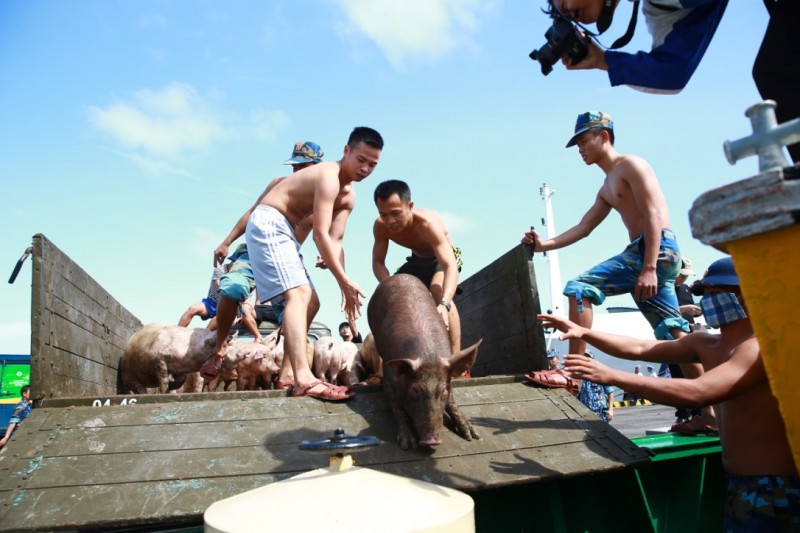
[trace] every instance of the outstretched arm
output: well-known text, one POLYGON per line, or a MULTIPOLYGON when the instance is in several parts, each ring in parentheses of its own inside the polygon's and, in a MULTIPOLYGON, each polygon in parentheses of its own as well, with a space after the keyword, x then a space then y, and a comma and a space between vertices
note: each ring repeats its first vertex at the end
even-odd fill
MULTIPOLYGON (((668 379, 654 379, 650 377, 612 369, 593 359, 581 355, 569 354, 565 357, 565 369, 574 377, 604 384, 614 385, 660 404, 700 407, 726 401, 768 381, 760 357, 756 354, 740 350, 728 360, 704 372, 700 377, 693 379, 676 378, 668 379)), ((679 341, 661 341, 668 343, 676 343, 679 341)))
POLYGON ((595 202, 582 218, 578 224, 569 229, 552 239, 545 240, 536 231, 532 230, 526 232, 521 242, 524 244, 533 245, 535 251, 542 252, 562 248, 574 243, 586 237, 607 217, 611 210, 611 206, 603 200, 598 192, 595 202))
POLYGON ((348 277, 344 269, 342 243, 346 225, 352 206, 342 207, 334 212, 333 205, 339 193, 339 180, 336 172, 332 172, 318 179, 315 184, 313 215, 313 239, 324 263, 335 277, 343 294, 344 299, 343 308, 348 318, 356 318, 360 316, 361 298, 366 296, 358 285, 348 277))
POLYGON ((674 341, 662 341, 638 339, 624 336, 601 332, 580 326, 565 318, 552 315, 541 314, 536 317, 544 327, 553 327, 562 332, 561 339, 581 339, 604 352, 616 357, 629 360, 639 360, 651 362, 684 363, 700 362, 694 347, 694 342, 703 340, 700 336, 692 339, 690 335, 674 341))

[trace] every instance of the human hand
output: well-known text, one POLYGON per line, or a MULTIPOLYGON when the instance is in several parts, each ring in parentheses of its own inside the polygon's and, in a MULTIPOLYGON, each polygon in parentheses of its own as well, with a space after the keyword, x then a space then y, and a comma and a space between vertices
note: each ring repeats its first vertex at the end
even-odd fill
POLYGON ((218 246, 214 252, 214 267, 221 265, 225 260, 228 255, 229 250, 229 246, 224 243, 218 246))
POLYGON ((450 330, 449 329, 449 312, 444 305, 437 305, 437 307, 436 308, 445 325, 446 329, 450 330))
POLYGON ((562 64, 569 70, 581 70, 590 69, 609 70, 605 58, 605 51, 592 39, 583 34, 585 42, 587 46, 587 55, 580 61, 573 65, 572 59, 565 55, 562 58, 562 64))
POLYGON ((316 260, 315 267, 317 268, 324 269, 328 269, 328 267, 323 258, 319 255, 318 255, 316 260))
POLYGON ((533 247, 534 251, 546 251, 543 247, 543 242, 541 236, 533 229, 529 230, 531 231, 526 232, 520 242, 533 247))
POLYGON ((361 298, 366 296, 360 287, 354 282, 348 279, 340 286, 342 294, 342 309, 347 317, 348 321, 353 321, 362 315, 360 311, 362 304, 361 298))
POLYGON ((652 269, 644 269, 640 274, 635 285, 634 296, 636 301, 644 301, 655 296, 658 288, 658 281, 655 267, 652 269))
POLYGON ((608 384, 612 378, 613 372, 610 368, 594 359, 581 354, 566 354, 564 368, 573 378, 580 379, 584 379, 595 383, 608 384))
POLYGON ((692 304, 687 304, 679 306, 679 311, 682 313, 686 313, 690 314, 695 317, 702 315, 702 311, 700 307, 696 305, 692 304))
POLYGON ((536 317, 543 327, 548 328, 554 328, 564 333, 559 337, 563 340, 574 338, 581 338, 581 330, 582 328, 573 322, 565 318, 553 315, 545 314, 538 314, 536 317))

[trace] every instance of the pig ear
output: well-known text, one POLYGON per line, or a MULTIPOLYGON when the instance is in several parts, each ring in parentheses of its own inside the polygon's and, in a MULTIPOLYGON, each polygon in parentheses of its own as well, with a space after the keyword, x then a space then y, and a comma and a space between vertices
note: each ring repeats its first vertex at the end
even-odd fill
POLYGON ((442 358, 443 363, 448 370, 450 377, 458 376, 471 369, 476 359, 478 348, 482 341, 482 338, 474 344, 449 358, 442 358))
POLYGON ((397 376, 409 375, 418 370, 421 365, 421 361, 417 358, 409 358, 407 359, 399 359, 388 361, 384 364, 390 365, 397 376))

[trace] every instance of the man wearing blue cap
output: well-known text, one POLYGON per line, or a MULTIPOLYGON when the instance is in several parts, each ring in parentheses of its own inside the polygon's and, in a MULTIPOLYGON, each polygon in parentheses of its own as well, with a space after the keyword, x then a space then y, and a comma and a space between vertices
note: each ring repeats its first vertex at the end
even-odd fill
MULTIPOLYGON (((201 369, 201 373, 205 379, 213 379, 218 373, 225 358, 221 354, 231 328, 236 318, 236 311, 241 305, 241 316, 248 330, 253 334, 256 341, 261 341, 261 336, 258 327, 258 318, 255 308, 248 300, 255 290, 256 284, 246 245, 241 243, 229 258, 231 271, 221 276, 218 283, 217 300, 214 304, 214 317, 216 321, 210 329, 217 328, 218 334, 216 354, 210 357, 201 369), (219 318, 215 318, 218 306, 221 310, 219 318)), ((297 141, 294 146, 291 157, 283 163, 291 166, 294 172, 322 162, 323 150, 318 144, 310 141, 297 141)), ((304 217, 294 228, 294 234, 297 241, 302 244, 312 230, 311 217, 304 217)), ((288 358, 285 359, 279 378, 279 383, 285 382, 290 370, 288 358)), ((264 196, 286 177, 275 177, 267 186, 264 196)), ((279 315, 283 313, 283 303, 281 299, 275 299, 279 315)))
POLYGON ((545 327, 554 327, 564 333, 563 338, 580 338, 607 353, 623 359, 673 363, 702 363, 706 373, 695 379, 651 379, 612 369, 595 360, 572 354, 566 356, 565 368, 573 377, 618 386, 663 405, 718 405, 720 439, 723 451, 722 458, 728 480, 725 523, 725 531, 796 531, 800 529, 800 481, 777 401, 772 394, 760 354, 760 348, 751 323, 731 257, 726 257, 713 262, 702 280, 693 285, 694 295, 702 295, 701 306, 708 326, 719 330, 719 334, 696 332, 671 342, 644 340, 593 331, 556 316, 541 315, 537 317, 545 327))
POLYGON ((292 166, 293 172, 300 170, 307 167, 321 162, 324 155, 322 148, 316 143, 308 141, 300 141, 294 144, 291 158, 286 161, 283 164, 292 166))
MULTIPOLYGON (((586 237, 614 210, 618 212, 629 234, 630 242, 623 252, 590 269, 567 283, 563 293, 569 300, 569 319, 590 329, 593 322, 593 304, 601 305, 607 296, 630 293, 653 329, 657 339, 673 339, 689 332, 689 324, 680 315, 674 284, 681 265, 681 254, 671 226, 667 204, 653 170, 645 160, 638 156, 618 154, 614 147, 614 125, 610 114, 592 111, 580 114, 567 148, 576 145, 586 165, 595 164, 603 170, 606 176, 593 204, 578 224, 552 239, 545 239, 533 230, 525 233, 522 243, 534 246, 535 251, 543 252, 568 246, 586 237)), ((568 353, 583 354, 586 350, 586 343, 580 339, 570 339, 568 353)), ((696 369, 688 375, 698 375, 701 369, 696 369)))

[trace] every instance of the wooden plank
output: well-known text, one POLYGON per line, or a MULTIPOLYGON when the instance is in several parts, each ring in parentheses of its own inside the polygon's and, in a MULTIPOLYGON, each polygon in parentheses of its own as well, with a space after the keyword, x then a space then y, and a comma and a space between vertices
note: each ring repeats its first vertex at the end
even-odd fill
POLYGON ((110 295, 90 276, 43 235, 34 235, 34 270, 32 296, 32 326, 31 383, 35 399, 44 396, 51 398, 83 395, 107 395, 117 391, 118 365, 128 338, 141 326, 141 322, 110 295))
POLYGON ((302 453, 297 446, 302 439, 329 437, 334 427, 343 427, 349 435, 375 435, 384 443, 355 455, 359 465, 468 490, 618 469, 648 461, 647 456, 564 391, 533 388, 513 378, 458 380, 453 394, 482 437, 467 443, 447 429, 442 434, 442 444, 433 451, 402 450, 394 443, 396 427, 382 393, 374 388, 345 403, 325 403, 311 399, 280 396, 245 397, 246 393, 229 393, 214 401, 175 402, 106 407, 36 408, 26 423, 27 433, 11 444, 6 454, 18 447, 31 452, 10 462, 0 461, 8 474, 0 489, 0 529, 48 529, 68 527, 112 527, 197 520, 210 502, 326 464, 326 455, 302 453))
POLYGON ((541 327, 534 319, 539 310, 538 291, 529 247, 519 245, 480 271, 461 283, 463 294, 456 298, 462 325, 462 344, 467 346, 482 338, 483 344, 472 372, 475 377, 496 373, 513 374, 542 368, 546 365, 544 335, 541 327))

